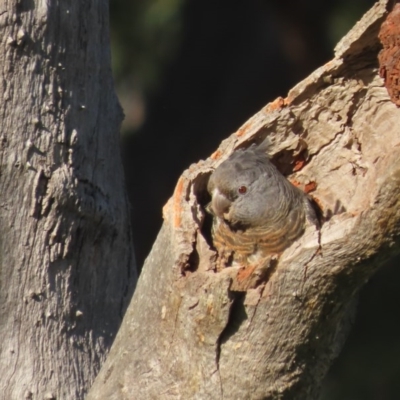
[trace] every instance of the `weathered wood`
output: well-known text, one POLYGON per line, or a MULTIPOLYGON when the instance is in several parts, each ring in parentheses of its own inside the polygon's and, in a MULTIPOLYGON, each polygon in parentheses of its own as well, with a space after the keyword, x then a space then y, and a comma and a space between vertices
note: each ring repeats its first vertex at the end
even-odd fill
POLYGON ((129 217, 119 150, 119 130, 122 114, 114 92, 110 64, 108 17, 108 2, 104 0, 86 1, 2 1, 0 8, 0 63, 1 67, 0 92, 1 103, 0 124, 0 261, 0 399, 82 399, 97 373, 121 322, 126 299, 136 281, 129 227, 129 217))
POLYGON ((321 381, 344 342, 348 326, 348 316, 353 297, 383 262, 399 252, 400 216, 400 137, 398 133, 399 110, 391 101, 378 73, 379 29, 387 14, 388 0, 376 4, 337 46, 335 58, 294 88, 285 99, 280 99, 266 106, 220 146, 211 158, 190 167, 180 178, 173 197, 164 208, 164 224, 145 265, 134 296, 110 354, 88 396, 88 400, 165 399, 317 399, 321 381), (234 266, 216 273, 215 254, 210 246, 210 226, 204 210, 207 201, 206 184, 212 170, 236 148, 263 140, 267 135, 272 144, 271 159, 291 180, 309 193, 321 207, 324 219, 320 232, 310 225, 304 236, 283 253, 265 283, 246 291, 235 291, 232 282, 238 271, 234 266))

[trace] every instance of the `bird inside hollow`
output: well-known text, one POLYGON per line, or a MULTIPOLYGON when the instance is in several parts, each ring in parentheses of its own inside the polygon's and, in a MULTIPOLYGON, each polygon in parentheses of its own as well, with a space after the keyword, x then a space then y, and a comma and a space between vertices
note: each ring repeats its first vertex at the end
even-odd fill
POLYGON ((264 151, 254 145, 248 148, 235 151, 229 158, 220 164, 210 177, 207 187, 212 199, 206 209, 213 215, 212 237, 214 245, 219 255, 220 261, 226 266, 233 262, 238 262, 243 265, 253 265, 270 256, 278 256, 304 233, 307 218, 315 225, 317 220, 313 207, 307 195, 288 181, 270 161, 264 151))

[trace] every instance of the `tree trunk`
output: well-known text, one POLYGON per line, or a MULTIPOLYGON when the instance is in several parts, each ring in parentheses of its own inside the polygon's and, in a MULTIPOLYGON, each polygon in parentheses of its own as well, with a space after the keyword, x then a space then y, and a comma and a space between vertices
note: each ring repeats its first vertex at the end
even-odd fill
POLYGON ((86 400, 169 399, 314 399, 318 397, 321 382, 346 337, 354 296, 384 261, 399 252, 400 202, 400 139, 398 133, 399 110, 391 100, 379 74, 378 57, 380 46, 378 35, 381 25, 388 13, 389 1, 380 0, 338 45, 334 59, 316 71, 292 90, 286 99, 278 99, 264 108, 234 134, 208 159, 190 167, 179 180, 174 195, 164 209, 164 224, 145 265, 134 296, 110 354, 86 400), (219 271, 215 268, 216 255, 210 239, 210 223, 204 209, 209 197, 205 190, 210 173, 235 149, 266 138, 270 139, 272 160, 289 179, 312 196, 321 209, 323 223, 319 230, 310 225, 302 238, 284 252, 265 281, 254 288, 242 289, 243 270, 233 266, 219 271))
POLYGON ((8 0, 0 5, 0 24, 2 43, 0 55, 2 69, 0 87, 2 101, 0 145, 0 216, 1 220, 0 249, 1 264, 0 273, 0 337, 0 394, 0 399, 82 399, 94 379, 120 325, 126 302, 135 284, 136 276, 130 235, 129 216, 119 149, 119 130, 122 114, 114 93, 110 64, 108 17, 108 1, 50 1, 8 0))

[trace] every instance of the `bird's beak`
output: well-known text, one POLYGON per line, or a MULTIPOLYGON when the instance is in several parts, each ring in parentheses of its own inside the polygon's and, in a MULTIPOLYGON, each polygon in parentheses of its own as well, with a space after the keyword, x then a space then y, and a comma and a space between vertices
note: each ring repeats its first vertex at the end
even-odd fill
POLYGON ((217 216, 224 219, 224 215, 229 212, 229 209, 231 205, 231 202, 222 194, 217 190, 219 189, 215 189, 212 194, 211 207, 212 212, 217 216))

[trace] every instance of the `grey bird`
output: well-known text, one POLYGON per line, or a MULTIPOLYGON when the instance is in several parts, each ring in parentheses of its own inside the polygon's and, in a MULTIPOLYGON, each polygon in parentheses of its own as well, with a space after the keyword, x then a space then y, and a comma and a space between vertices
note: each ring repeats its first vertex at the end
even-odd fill
POLYGON ((244 265, 253 265, 269 256, 278 256, 304 233, 307 218, 317 225, 316 214, 307 195, 288 181, 271 162, 263 150, 253 145, 248 148, 235 151, 230 157, 218 166, 209 179, 208 190, 211 196, 211 201, 207 208, 213 216, 212 236, 214 245, 225 265, 236 261, 244 265))

